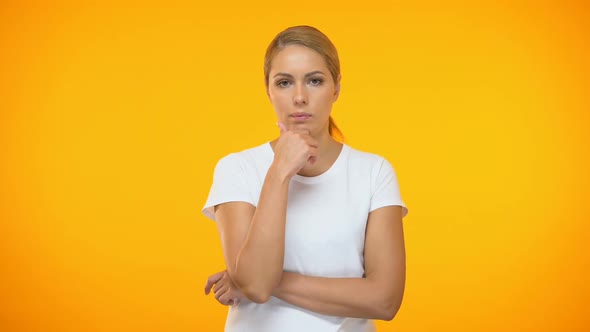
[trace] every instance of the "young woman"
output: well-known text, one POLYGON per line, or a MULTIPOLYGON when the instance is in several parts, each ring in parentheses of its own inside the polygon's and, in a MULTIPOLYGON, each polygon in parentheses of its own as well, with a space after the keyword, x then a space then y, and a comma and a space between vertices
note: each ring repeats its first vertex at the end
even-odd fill
POLYGON ((206 294, 213 288, 217 301, 230 306, 225 331, 281 332, 374 331, 373 319, 392 320, 401 305, 405 282, 405 251, 402 221, 408 210, 401 198, 395 172, 390 163, 380 156, 354 149, 338 140, 339 132, 330 115, 332 107, 340 92, 340 67, 336 48, 322 32, 310 26, 295 26, 280 32, 267 48, 264 65, 266 92, 276 113, 280 135, 273 141, 225 156, 216 165, 212 187, 203 211, 206 216, 216 221, 221 239, 227 270, 211 275, 205 287, 206 294))

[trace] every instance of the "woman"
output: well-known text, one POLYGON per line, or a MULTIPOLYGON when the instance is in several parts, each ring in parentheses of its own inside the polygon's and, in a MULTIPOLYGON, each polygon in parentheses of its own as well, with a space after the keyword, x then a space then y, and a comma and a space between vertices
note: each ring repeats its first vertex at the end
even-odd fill
POLYGON ((337 51, 328 38, 317 29, 307 26, 295 26, 278 33, 267 49, 264 66, 266 91, 276 113, 280 135, 277 139, 243 151, 225 156, 216 165, 212 188, 202 213, 217 222, 227 269, 210 277, 204 290, 207 295, 212 287, 219 302, 230 306, 225 331, 355 331, 374 331, 373 319, 392 320, 401 305, 405 282, 405 253, 402 222, 407 210, 400 196, 396 175, 390 163, 378 155, 359 151, 336 140, 339 132, 330 116, 332 105, 339 96, 341 75, 337 51))

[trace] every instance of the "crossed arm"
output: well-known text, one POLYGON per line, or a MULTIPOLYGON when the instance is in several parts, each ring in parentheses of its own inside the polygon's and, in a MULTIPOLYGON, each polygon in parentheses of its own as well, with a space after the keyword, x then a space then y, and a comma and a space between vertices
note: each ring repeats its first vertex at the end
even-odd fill
MULTIPOLYGON (((279 179, 267 178, 263 187, 257 208, 246 202, 230 202, 218 205, 215 214, 223 248, 227 270, 211 276, 206 286, 206 294, 215 283, 214 289, 218 300, 229 291, 245 296, 253 302, 265 303, 271 295, 297 306, 319 313, 336 316, 388 320, 393 318, 401 305, 405 283, 405 250, 402 220, 402 208, 398 206, 387 206, 372 211, 368 217, 364 250, 365 278, 334 278, 314 277, 283 271, 286 199, 288 184, 279 179)), ((231 299, 224 299, 226 304, 232 304, 231 299)))
POLYGON ((291 304, 324 314, 337 316, 387 320, 392 320, 401 305, 405 282, 405 255, 401 217, 401 206, 391 206, 375 210, 369 216, 365 244, 365 278, 330 278, 314 277, 284 272, 282 280, 278 287, 274 290, 273 295, 291 304))

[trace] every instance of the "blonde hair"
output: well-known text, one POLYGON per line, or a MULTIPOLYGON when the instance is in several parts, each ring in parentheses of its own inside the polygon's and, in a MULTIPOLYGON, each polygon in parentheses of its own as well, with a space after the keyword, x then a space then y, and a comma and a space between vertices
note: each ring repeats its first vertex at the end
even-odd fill
MULTIPOLYGON (((340 74, 340 64, 337 51, 335 47, 328 37, 316 28, 309 26, 302 25, 290 27, 277 34, 267 48, 264 60, 264 70, 265 82, 267 89, 269 84, 269 77, 271 62, 275 55, 288 46, 294 44, 307 47, 319 53, 324 59, 331 74, 335 84, 338 84, 338 78, 340 74)), ((344 136, 335 123, 331 115, 329 121, 329 132, 332 137, 340 141, 344 141, 344 136)))

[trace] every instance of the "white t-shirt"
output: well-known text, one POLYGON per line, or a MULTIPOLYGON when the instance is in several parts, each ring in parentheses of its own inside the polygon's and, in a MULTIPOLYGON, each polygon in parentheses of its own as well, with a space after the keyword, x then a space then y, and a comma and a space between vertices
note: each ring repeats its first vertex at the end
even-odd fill
MULTIPOLYGON (((396 174, 390 163, 378 155, 359 151, 344 144, 339 156, 331 167, 323 174, 313 177, 294 175, 290 182, 287 207, 284 270, 311 276, 332 277, 362 277, 364 273, 364 249, 365 231, 369 212, 384 206, 395 205, 402 206, 404 217, 408 211, 401 198, 396 174)), ((332 331, 351 332, 367 332, 376 330, 372 320, 331 316, 320 314, 292 305, 272 296, 268 302, 260 304, 244 300, 237 306, 230 307, 225 327, 225 332, 328 332, 332 331)), ((263 182, 275 155, 269 142, 259 146, 224 156, 216 165, 213 182, 207 201, 202 211, 210 219, 215 220, 214 206, 225 202, 242 201, 257 206, 263 182)))

